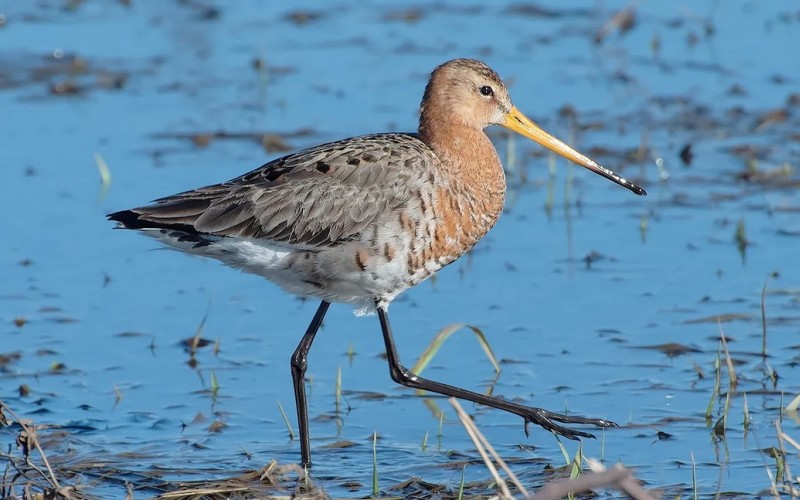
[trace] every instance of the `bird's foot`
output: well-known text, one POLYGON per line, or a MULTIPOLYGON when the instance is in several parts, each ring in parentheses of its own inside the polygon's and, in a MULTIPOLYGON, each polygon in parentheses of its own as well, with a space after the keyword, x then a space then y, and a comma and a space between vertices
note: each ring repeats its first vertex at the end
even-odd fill
POLYGON ((546 430, 569 439, 576 440, 581 437, 590 438, 596 438, 593 434, 587 432, 576 430, 560 425, 556 422, 575 424, 590 425, 601 428, 619 427, 615 422, 603 419, 596 419, 577 416, 571 416, 552 412, 539 408, 529 408, 521 415, 525 420, 525 429, 526 437, 528 434, 528 424, 533 423, 540 426, 546 430))

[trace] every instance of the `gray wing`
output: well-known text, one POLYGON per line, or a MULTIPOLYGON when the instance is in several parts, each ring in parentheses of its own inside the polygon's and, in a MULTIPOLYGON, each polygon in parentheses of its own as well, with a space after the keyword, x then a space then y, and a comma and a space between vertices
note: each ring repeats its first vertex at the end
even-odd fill
POLYGON ((427 146, 411 134, 379 134, 353 138, 314 147, 270 162, 242 176, 220 184, 205 187, 156 200, 152 205, 112 214, 108 218, 121 222, 125 227, 137 229, 154 228, 169 228, 186 232, 220 236, 256 238, 277 242, 312 247, 331 246, 357 238, 362 231, 386 212, 404 205, 420 183, 428 180, 425 175, 438 160, 427 146))

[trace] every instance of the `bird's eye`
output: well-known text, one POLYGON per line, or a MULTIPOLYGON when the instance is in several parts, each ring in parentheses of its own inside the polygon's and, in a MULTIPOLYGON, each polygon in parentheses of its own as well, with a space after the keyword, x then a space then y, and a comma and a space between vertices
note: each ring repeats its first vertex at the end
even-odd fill
POLYGON ((491 96, 495 93, 494 92, 491 86, 485 85, 481 87, 480 86, 479 92, 484 96, 491 96))

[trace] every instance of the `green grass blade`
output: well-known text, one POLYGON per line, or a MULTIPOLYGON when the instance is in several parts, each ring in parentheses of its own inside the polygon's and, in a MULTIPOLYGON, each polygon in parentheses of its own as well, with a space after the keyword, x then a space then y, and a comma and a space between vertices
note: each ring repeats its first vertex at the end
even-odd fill
POLYGON ((721 365, 720 361, 721 353, 718 349, 718 355, 715 361, 715 383, 714 387, 705 415, 707 422, 710 422, 713 414, 713 410, 720 391, 721 365))
POLYGON ((481 347, 492 364, 496 372, 500 372, 501 369, 498 361, 482 331, 475 326, 463 324, 455 324, 447 327, 438 332, 434 338, 411 369, 412 372, 418 375, 426 368, 438 352, 445 341, 457 331, 467 328, 474 333, 481 347))
POLYGON ((571 460, 567 451, 557 434, 553 433, 557 441, 557 443, 562 453, 565 463, 566 466, 570 465, 571 461, 571 460))
POLYGON ((466 464, 465 464, 462 469, 462 473, 461 478, 459 489, 457 497, 457 500, 463 500, 463 496, 465 483, 465 474, 466 464))
POLYGON ((744 412, 743 421, 743 428, 745 432, 745 437, 750 426, 751 420, 749 412, 749 408, 747 398, 747 394, 743 392, 743 414, 744 412))
POLYGON ((288 418, 280 402, 281 401, 276 400, 277 406, 286 426, 291 441, 294 441, 295 435, 292 428, 288 418))
POLYGON ((778 272, 774 272, 769 275, 765 281, 762 289, 760 306, 761 312, 762 340, 762 351, 761 353, 762 359, 766 359, 767 355, 767 335, 766 312, 766 300, 767 286, 770 278, 779 278, 778 272))
POLYGON ((342 397, 342 371, 340 366, 338 366, 337 371, 335 385, 335 414, 338 416, 340 413, 340 405, 342 397))
POLYGON ((373 434, 372 453, 373 451, 372 476, 372 493, 373 497, 377 497, 379 494, 379 484, 377 468, 377 434, 376 430, 373 434))
POLYGON ((213 399, 217 397, 219 392, 220 386, 214 370, 212 368, 211 373, 211 378, 210 391, 212 395, 213 399))
POLYGON ((693 452, 690 452, 691 457, 692 469, 692 482, 693 500, 697 500, 698 498, 697 476, 696 471, 696 464, 693 452))

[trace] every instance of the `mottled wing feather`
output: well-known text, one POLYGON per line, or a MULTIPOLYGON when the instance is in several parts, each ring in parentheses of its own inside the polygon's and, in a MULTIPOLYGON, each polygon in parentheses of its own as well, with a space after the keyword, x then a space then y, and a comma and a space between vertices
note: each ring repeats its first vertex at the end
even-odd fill
POLYGON ((189 226, 198 233, 263 239, 274 242, 313 247, 330 246, 354 239, 381 215, 406 203, 415 187, 426 180, 422 173, 433 170, 429 162, 439 162, 430 149, 412 134, 379 134, 359 137, 322 145, 278 159, 242 176, 224 183, 201 188, 157 200, 153 205, 134 209, 139 222, 152 223, 154 227, 189 226))

